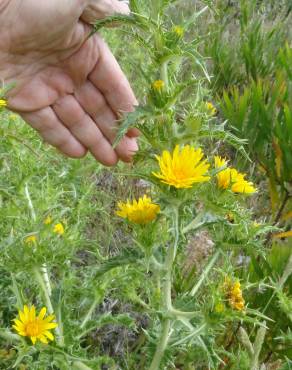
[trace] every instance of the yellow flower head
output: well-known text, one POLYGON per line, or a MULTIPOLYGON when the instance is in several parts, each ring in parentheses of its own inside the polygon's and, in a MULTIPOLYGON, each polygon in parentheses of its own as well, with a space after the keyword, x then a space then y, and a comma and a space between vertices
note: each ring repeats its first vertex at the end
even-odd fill
POLYGON ((224 312, 225 308, 225 305, 221 302, 216 304, 214 309, 216 313, 220 313, 224 312))
POLYGON ((226 295, 226 297, 230 306, 234 309, 239 311, 243 311, 245 307, 245 302, 242 295, 241 285, 239 281, 232 282, 230 278, 228 276, 225 280, 224 287, 226 295))
POLYGON ((153 89, 160 92, 164 88, 165 84, 163 80, 158 80, 154 81, 152 85, 153 89))
MULTIPOLYGON (((215 176, 217 177, 218 187, 223 189, 227 189, 229 187, 231 180, 231 172, 230 168, 226 168, 222 170, 215 176)), ((226 167, 228 162, 223 158, 220 157, 220 156, 216 156, 214 157, 215 163, 215 168, 217 169, 225 166, 226 167)))
POLYGON ((235 180, 231 187, 231 190, 235 193, 239 193, 252 194, 256 192, 257 190, 254 186, 252 182, 249 182, 243 178, 246 176, 245 174, 237 173, 235 180))
POLYGON ((64 228, 63 224, 61 223, 59 223, 55 225, 53 229, 53 232, 59 235, 63 235, 65 231, 64 228))
MULTIPOLYGON (((233 168, 227 167, 219 172, 216 176, 217 177, 218 187, 222 189, 226 189, 231 188, 232 192, 237 193, 242 193, 251 194, 257 191, 252 182, 248 182, 245 178, 246 175, 238 172, 237 170, 233 168)), ((215 168, 217 169, 224 166, 227 166, 227 161, 219 156, 215 156, 214 161, 215 159, 215 168)))
POLYGON ((35 235, 31 235, 27 237, 26 237, 24 241, 26 245, 27 244, 35 244, 37 240, 37 236, 35 235))
POLYGON ((55 328, 58 326, 56 322, 51 322, 55 319, 55 315, 49 315, 45 318, 46 313, 46 309, 44 306, 37 317, 34 305, 29 308, 27 305, 24 305, 23 311, 19 310, 19 317, 15 318, 13 327, 20 336, 29 337, 34 345, 38 339, 40 342, 47 344, 49 340, 53 341, 54 337, 50 330, 55 328))
POLYGON ((154 220, 157 216, 160 211, 159 205, 152 203, 152 199, 144 195, 143 198, 139 198, 138 201, 134 199, 131 204, 128 200, 127 203, 119 202, 118 205, 119 209, 116 212, 117 215, 128 220, 137 224, 146 224, 154 220))
POLYGON ((50 225, 52 222, 53 221, 51 216, 49 215, 44 219, 43 223, 46 225, 50 225))
POLYGON ((6 107, 7 105, 7 104, 6 100, 2 99, 0 99, 0 109, 2 107, 6 107))
POLYGON ((208 181, 210 177, 206 175, 210 165, 207 162, 207 160, 202 160, 204 155, 201 149, 196 149, 188 145, 181 148, 177 145, 172 154, 168 151, 163 151, 162 156, 156 156, 160 167, 160 173, 153 173, 154 176, 158 178, 164 183, 177 188, 191 188, 194 183, 199 183, 208 181))
POLYGON ((173 31, 177 36, 182 37, 184 35, 184 31, 183 27, 176 25, 178 26, 175 26, 173 27, 173 31))
POLYGON ((217 112, 217 110, 214 105, 210 102, 206 102, 206 107, 208 111, 212 116, 216 114, 217 112))

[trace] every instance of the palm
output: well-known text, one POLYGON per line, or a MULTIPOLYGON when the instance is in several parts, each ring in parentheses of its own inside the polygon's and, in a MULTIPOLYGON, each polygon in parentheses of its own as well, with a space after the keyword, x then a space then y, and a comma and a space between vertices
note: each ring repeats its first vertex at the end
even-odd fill
POLYGON ((98 17, 98 8, 92 13, 88 8, 85 13, 81 1, 76 0, 73 8, 66 1, 62 2, 50 1, 40 5, 33 0, 28 0, 24 2, 20 0, 20 11, 22 15, 22 20, 10 39, 9 60, 12 81, 13 75, 17 75, 17 86, 12 92, 9 101, 10 107, 21 114, 47 141, 69 156, 83 156, 88 148, 98 160, 105 164, 112 165, 120 158, 126 161, 130 159, 132 154, 136 149, 135 132, 130 132, 114 151, 110 144, 114 139, 115 135, 116 121, 120 112, 131 110, 136 101, 127 81, 106 45, 98 34, 87 39, 90 28, 86 23, 80 20, 82 13, 84 18, 93 16, 98 17), (29 23, 29 18, 38 9, 38 18, 29 23), (21 64, 16 64, 15 60, 19 60, 21 64))

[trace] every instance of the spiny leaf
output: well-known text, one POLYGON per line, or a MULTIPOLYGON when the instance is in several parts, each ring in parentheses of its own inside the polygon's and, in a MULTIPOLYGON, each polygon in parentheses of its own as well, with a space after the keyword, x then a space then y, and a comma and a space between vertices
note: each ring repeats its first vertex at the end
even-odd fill
POLYGON ((113 147, 116 147, 120 141, 126 134, 130 128, 137 126, 137 122, 140 121, 139 123, 148 116, 150 117, 152 113, 152 112, 149 108, 140 106, 136 108, 134 112, 131 112, 126 115, 122 123, 119 128, 116 138, 114 142, 113 147))
POLYGON ((136 262, 144 257, 139 251, 132 249, 128 248, 124 248, 123 250, 122 248, 122 253, 119 255, 109 259, 102 263, 98 269, 96 271, 95 276, 98 277, 117 267, 125 266, 136 263, 136 262))

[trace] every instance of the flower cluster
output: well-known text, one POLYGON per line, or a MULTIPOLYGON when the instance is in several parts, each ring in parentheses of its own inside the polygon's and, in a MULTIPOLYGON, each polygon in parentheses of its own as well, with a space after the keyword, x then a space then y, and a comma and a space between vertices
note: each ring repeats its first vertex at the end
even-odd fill
MULTIPOLYGON (((54 224, 51 231, 55 234, 62 236, 65 232, 65 229, 62 223, 59 222, 59 223, 54 224)), ((24 240, 24 243, 28 245, 34 245, 37 243, 38 239, 38 235, 36 234, 30 234, 32 235, 28 235, 24 240)), ((53 222, 53 220, 51 216, 49 215, 44 219, 43 223, 47 226, 52 224, 53 222)))
MULTIPOLYGON (((245 177, 246 175, 239 172, 233 168, 228 167, 223 169, 216 175, 219 188, 224 189, 228 189, 230 188, 232 192, 237 193, 242 193, 251 194, 257 191, 253 183, 246 180, 245 177)), ((227 161, 219 156, 215 156, 215 169, 219 169, 227 166, 227 161)))
MULTIPOLYGON (((189 145, 181 147, 177 144, 172 152, 165 150, 161 156, 156 156, 161 171, 151 173, 163 183, 178 189, 187 189, 192 188, 195 183, 202 183, 210 180, 210 176, 208 176, 208 172, 210 165, 204 157, 204 154, 200 148, 196 149, 189 145)), ((154 220, 160 210, 158 204, 153 204, 151 198, 145 196, 137 201, 135 199, 131 204, 129 200, 126 203, 120 202, 118 204, 119 210, 115 213, 119 216, 137 224, 145 224, 154 220)), ((216 175, 219 188, 226 189, 230 188, 235 193, 254 193, 256 190, 252 183, 245 180, 245 175, 232 168, 225 168, 216 175)), ((225 166, 226 167, 227 161, 218 156, 215 156, 215 168, 218 169, 225 166)))
POLYGON ((239 311, 243 311, 245 307, 245 302, 242 295, 241 285, 239 281, 232 282, 230 278, 228 276, 225 280, 224 285, 224 289, 226 296, 226 297, 231 308, 232 308, 239 311))
POLYGON ((55 319, 55 315, 48 315, 45 319, 46 311, 46 307, 42 308, 38 316, 36 314, 35 306, 32 305, 30 308, 24 304, 23 311, 19 310, 18 317, 13 320, 14 322, 13 328, 15 329, 20 336, 29 337, 34 345, 38 340, 47 345, 48 340, 54 341, 54 337, 50 330, 55 328, 59 325, 55 322, 51 322, 55 319))
MULTIPOLYGON (((62 235, 65 233, 65 229, 62 223, 60 222, 58 223, 56 223, 53 227, 53 231, 55 234, 62 235)), ((51 225, 53 221, 53 220, 50 214, 44 219, 43 223, 46 225, 51 225)))
POLYGON ((132 222, 138 224, 146 224, 152 221, 156 218, 158 213, 159 213, 160 209, 159 205, 153 203, 150 197, 145 196, 144 194, 143 198, 139 198, 138 201, 133 199, 133 202, 127 201, 126 203, 120 202, 118 204, 119 210, 116 211, 116 214, 121 217, 127 219, 132 222))

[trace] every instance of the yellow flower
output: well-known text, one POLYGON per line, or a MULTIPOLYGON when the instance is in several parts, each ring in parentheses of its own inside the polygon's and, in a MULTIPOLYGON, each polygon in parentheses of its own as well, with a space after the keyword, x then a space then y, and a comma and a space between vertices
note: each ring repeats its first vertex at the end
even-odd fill
MULTIPOLYGON (((231 173, 230 168, 225 168, 218 173, 217 172, 216 178, 217 176, 218 187, 223 189, 227 189, 229 187, 231 180, 231 173)), ((227 161, 219 156, 215 156, 214 158, 215 162, 215 168, 217 169, 225 166, 226 167, 227 165, 227 161)))
POLYGON ((6 107, 7 105, 7 104, 6 100, 2 99, 0 99, 0 109, 2 107, 6 107))
POLYGON ((243 178, 246 176, 245 174, 237 173, 237 175, 235 178, 235 182, 232 184, 231 189, 234 193, 239 193, 252 194, 256 192, 257 190, 254 186, 252 182, 249 182, 243 178))
POLYGON ((24 304, 23 311, 19 310, 18 318, 15 318, 13 327, 17 332, 21 336, 29 337, 34 345, 38 339, 43 343, 47 344, 49 340, 53 341, 54 337, 50 330, 55 328, 58 326, 56 322, 51 322, 55 319, 55 315, 48 315, 45 319, 46 311, 46 307, 42 308, 38 316, 37 317, 34 305, 29 308, 26 304, 25 306, 24 304))
POLYGON ((224 287, 226 295, 226 297, 230 306, 234 309, 239 311, 243 311, 245 307, 245 302, 242 295, 241 285, 239 281, 232 282, 230 278, 228 276, 225 280, 224 287))
POLYGON ((219 304, 218 302, 215 306, 215 308, 214 308, 216 313, 220 313, 224 312, 225 308, 225 306, 221 301, 219 304))
POLYGON ((43 223, 46 225, 50 225, 52 222, 53 221, 51 216, 49 215, 44 219, 43 223))
POLYGON ((179 26, 174 26, 173 29, 173 31, 177 36, 182 37, 184 35, 184 31, 183 27, 179 26))
POLYGON ((157 216, 160 211, 159 205, 153 203, 150 197, 144 195, 143 198, 139 198, 138 201, 134 199, 131 204, 128 200, 127 203, 119 202, 118 204, 119 210, 116 211, 116 214, 121 217, 127 219, 132 222, 139 224, 146 224, 154 220, 157 216))
POLYGON ((25 241, 25 244, 35 244, 37 240, 37 236, 35 235, 31 235, 27 237, 26 237, 24 241, 25 241))
POLYGON ((157 80, 155 81, 154 81, 152 85, 153 89, 157 91, 161 91, 164 88, 165 84, 163 80, 157 80))
POLYGON ((181 148, 177 144, 172 154, 168 151, 163 151, 162 156, 156 156, 160 167, 160 173, 153 173, 154 176, 158 178, 164 183, 177 188, 191 188, 194 183, 207 182, 210 178, 206 174, 210 165, 207 162, 207 160, 202 160, 204 155, 201 149, 196 149, 188 145, 181 148))
MULTIPOLYGON (((232 192, 237 193, 242 193, 251 194, 257 191, 252 182, 248 182, 245 178, 246 175, 238 172, 236 169, 227 167, 219 172, 216 176, 217 178, 218 187, 222 189, 227 189, 230 187, 232 192)), ((214 157, 215 164, 215 168, 217 169, 224 166, 227 166, 227 160, 218 156, 214 157)))
POLYGON ((216 114, 217 112, 217 110, 214 105, 210 102, 206 102, 206 107, 209 112, 212 116, 216 114))
POLYGON ((53 232, 59 235, 63 235, 65 231, 64 229, 64 225, 63 227, 62 223, 59 223, 55 225, 53 229, 53 232))

